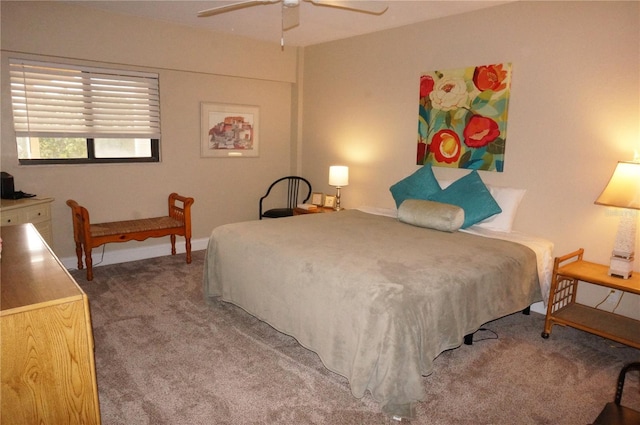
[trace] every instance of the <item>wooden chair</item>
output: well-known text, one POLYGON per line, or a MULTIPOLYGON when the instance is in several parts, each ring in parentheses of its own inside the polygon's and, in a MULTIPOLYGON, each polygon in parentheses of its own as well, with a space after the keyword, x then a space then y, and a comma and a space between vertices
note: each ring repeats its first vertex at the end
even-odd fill
POLYGON ((302 199, 301 203, 304 203, 310 198, 312 189, 310 182, 305 179, 305 178, 297 176, 286 176, 274 181, 269 187, 265 195, 260 198, 259 205, 259 218, 261 221, 264 217, 269 218, 278 218, 282 217, 293 216, 293 211, 301 199, 302 199), (287 185, 287 195, 286 206, 268 209, 269 210, 263 212, 263 203, 273 189, 279 185, 287 185), (306 195, 305 192, 305 185, 306 187, 306 195))
POLYGON ((619 374, 614 402, 607 403, 604 408, 596 419, 593 425, 636 425, 640 424, 640 411, 635 410, 621 405, 622 395, 626 373, 633 370, 640 370, 640 362, 633 362, 624 366, 619 374))

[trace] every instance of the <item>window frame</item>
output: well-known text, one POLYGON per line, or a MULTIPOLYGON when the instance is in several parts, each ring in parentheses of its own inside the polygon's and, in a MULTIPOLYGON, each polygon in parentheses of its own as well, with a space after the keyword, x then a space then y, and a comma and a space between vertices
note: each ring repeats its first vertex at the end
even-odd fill
POLYGON ((57 158, 35 159, 24 159, 18 158, 19 164, 26 165, 78 164, 87 164, 98 163, 102 164, 109 163, 147 163, 160 162, 160 139, 150 139, 151 156, 147 157, 135 157, 99 158, 95 157, 94 138, 86 138, 87 148, 87 158, 57 158))
POLYGON ((87 156, 82 158, 17 158, 20 165, 116 163, 143 163, 160 162, 160 112, 159 75, 154 73, 108 68, 103 68, 16 58, 10 58, 10 70, 12 113, 16 146, 20 139, 28 138, 85 139, 87 156), (136 157, 95 157, 95 142, 101 139, 148 139, 150 156, 136 157), (96 117, 94 110, 101 114, 96 117), (70 115, 71 119, 63 118, 70 115))

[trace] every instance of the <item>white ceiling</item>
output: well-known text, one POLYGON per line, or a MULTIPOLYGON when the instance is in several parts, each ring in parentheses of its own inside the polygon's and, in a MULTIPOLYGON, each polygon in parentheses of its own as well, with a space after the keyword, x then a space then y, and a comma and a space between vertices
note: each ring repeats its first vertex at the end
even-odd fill
MULTIPOLYGON (((388 4, 389 8, 384 14, 379 16, 314 5, 306 1, 300 1, 300 25, 284 33, 285 46, 307 46, 364 34, 457 14, 465 13, 514 1, 474 0, 470 1, 448 0, 441 1, 423 0, 372 0, 388 4)), ((204 1, 176 0, 172 1, 162 0, 123 1, 117 0, 99 0, 97 1, 72 1, 68 3, 130 15, 143 17, 205 29, 233 34, 270 42, 280 42, 281 34, 281 4, 258 5, 204 18, 197 18, 197 12, 235 2, 215 0, 204 1)), ((372 2, 367 0, 358 0, 364 2, 372 2)))

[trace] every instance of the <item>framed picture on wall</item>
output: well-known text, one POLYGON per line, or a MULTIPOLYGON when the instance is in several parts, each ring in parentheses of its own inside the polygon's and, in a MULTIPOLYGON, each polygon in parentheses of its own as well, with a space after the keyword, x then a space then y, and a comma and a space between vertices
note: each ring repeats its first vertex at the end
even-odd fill
POLYGON ((201 157, 235 158, 259 156, 259 107, 250 105, 222 104, 201 102, 201 157))

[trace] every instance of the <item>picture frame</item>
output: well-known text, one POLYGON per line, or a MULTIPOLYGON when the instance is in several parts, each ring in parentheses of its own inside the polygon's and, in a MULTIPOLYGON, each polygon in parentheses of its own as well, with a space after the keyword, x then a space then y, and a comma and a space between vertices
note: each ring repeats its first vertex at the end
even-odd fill
POLYGON ((254 105, 229 104, 201 102, 201 134, 200 149, 201 157, 230 158, 259 157, 259 107, 254 105))
POLYGON ((328 208, 335 208, 336 204, 336 196, 332 195, 326 195, 325 194, 323 207, 328 208))
POLYGON ((322 207, 324 203, 324 194, 320 192, 313 192, 311 196, 311 201, 310 203, 319 207, 322 207))

